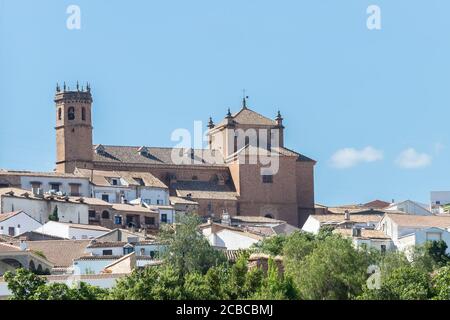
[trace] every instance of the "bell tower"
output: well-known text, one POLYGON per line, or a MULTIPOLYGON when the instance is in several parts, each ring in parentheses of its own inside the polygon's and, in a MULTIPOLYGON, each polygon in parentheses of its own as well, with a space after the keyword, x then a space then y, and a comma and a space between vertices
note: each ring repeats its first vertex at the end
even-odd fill
POLYGON ((92 168, 93 155, 92 144, 92 120, 91 115, 92 97, 89 83, 81 89, 77 81, 76 90, 71 90, 64 84, 62 89, 57 84, 55 97, 56 111, 56 171, 62 173, 73 173, 75 167, 84 168, 92 168))

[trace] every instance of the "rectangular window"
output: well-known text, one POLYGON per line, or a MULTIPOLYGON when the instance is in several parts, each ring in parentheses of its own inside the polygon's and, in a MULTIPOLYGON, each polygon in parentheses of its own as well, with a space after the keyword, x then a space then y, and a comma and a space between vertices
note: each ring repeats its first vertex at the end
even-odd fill
POLYGON ((89 213, 89 217, 90 219, 94 219, 96 218, 96 214, 95 210, 89 210, 88 213, 89 213))
POLYGON ((381 251, 382 253, 386 252, 386 245, 381 245, 381 251))
POLYGON ((163 205, 164 203, 165 202, 161 199, 157 199, 157 205, 163 205))
POLYGON ((70 195, 73 196, 79 196, 80 194, 79 189, 80 191, 80 185, 78 184, 70 184, 70 195))
POLYGON ((166 223, 167 223, 167 214, 161 214, 161 222, 166 223))
POLYGON ((442 234, 439 232, 428 232, 427 231, 426 236, 427 241, 440 241, 442 238, 442 234))
POLYGON ((109 256, 112 255, 112 250, 110 249, 106 249, 108 250, 103 250, 103 255, 107 256, 108 254, 109 256))
POLYGON ((263 183, 273 183, 273 176, 271 175, 263 175, 262 177, 263 183))
POLYGON ((60 190, 60 184, 58 183, 51 183, 50 185, 50 189, 56 191, 54 192, 59 192, 60 190))
POLYGON ((155 218, 153 217, 145 217, 145 224, 148 225, 154 225, 155 223, 155 218))
POLYGON ((208 213, 211 213, 212 211, 212 204, 210 201, 207 206, 208 213))
POLYGON ((106 202, 109 202, 109 195, 107 194, 103 194, 102 196, 102 200, 106 202))
POLYGON ((40 182, 31 182, 31 188, 34 189, 40 189, 42 185, 42 183, 40 182))
POLYGON ((117 186, 118 184, 118 180, 116 179, 112 179, 112 185, 117 186))
POLYGON ((9 227, 8 230, 8 235, 11 236, 15 236, 15 228, 13 227, 9 227))
POLYGON ((122 217, 117 215, 114 217, 114 223, 118 225, 121 225, 122 223, 122 217))

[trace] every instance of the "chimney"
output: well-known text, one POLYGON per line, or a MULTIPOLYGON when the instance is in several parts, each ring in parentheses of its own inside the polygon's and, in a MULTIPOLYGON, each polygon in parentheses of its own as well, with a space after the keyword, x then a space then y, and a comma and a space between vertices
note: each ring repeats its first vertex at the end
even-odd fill
POLYGON ((350 212, 347 210, 345 210, 344 215, 344 219, 345 221, 349 221, 350 219, 350 212))
POLYGON ((222 214, 221 221, 222 224, 230 226, 231 224, 231 219, 229 213, 225 210, 224 209, 222 214))
POLYGON ((26 251, 28 248, 26 241, 26 238, 24 237, 22 238, 20 238, 20 244, 19 246, 21 251, 26 251))

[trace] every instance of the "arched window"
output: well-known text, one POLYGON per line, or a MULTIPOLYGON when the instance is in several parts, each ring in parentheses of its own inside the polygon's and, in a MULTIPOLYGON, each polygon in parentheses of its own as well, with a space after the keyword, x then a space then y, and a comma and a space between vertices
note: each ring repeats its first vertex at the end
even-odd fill
POLYGON ((36 269, 34 262, 35 261, 30 261, 29 266, 29 270, 33 271, 37 270, 36 269))
POLYGON ((62 120, 62 110, 60 107, 58 110, 58 120, 62 120))
POLYGON ((109 219, 110 217, 109 212, 105 210, 105 211, 102 212, 102 219, 109 219))
POLYGON ((75 120, 75 108, 73 107, 69 107, 68 112, 68 120, 75 120))
POLYGON ((84 106, 82 109, 82 120, 85 121, 86 119, 86 110, 84 106))

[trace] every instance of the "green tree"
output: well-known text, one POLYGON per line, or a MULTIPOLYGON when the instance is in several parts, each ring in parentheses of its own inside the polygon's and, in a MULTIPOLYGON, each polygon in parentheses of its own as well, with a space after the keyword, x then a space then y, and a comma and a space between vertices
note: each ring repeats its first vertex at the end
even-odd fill
POLYGON ((269 300, 277 300, 296 299, 298 296, 297 291, 293 283, 292 279, 288 276, 283 275, 278 268, 276 264, 271 257, 268 262, 268 268, 266 276, 262 279, 260 288, 252 298, 256 299, 269 300))
POLYGON ((272 255, 276 256, 277 255, 282 255, 283 251, 283 248, 286 241, 286 236, 282 235, 278 235, 270 237, 269 237, 255 244, 254 247, 258 251, 272 255))
POLYGON ((366 285, 359 299, 370 300, 421 300, 430 298, 432 296, 430 276, 427 272, 413 266, 407 266, 398 268, 392 271, 386 278, 382 277, 381 280, 381 287, 378 289, 368 289, 366 285))
POLYGON ((55 222, 59 221, 58 210, 58 206, 55 206, 53 211, 52 214, 50 214, 48 219, 51 221, 57 221, 55 222))
POLYGON ((183 282, 178 271, 176 271, 170 264, 164 264, 164 265, 152 267, 148 267, 142 270, 136 269, 129 275, 118 280, 116 286, 111 289, 109 297, 112 299, 121 300, 176 300, 182 298, 182 292, 183 282))
POLYGON ((211 247, 208 241, 198 229, 200 222, 198 216, 189 215, 180 217, 180 222, 174 229, 169 226, 165 226, 161 232, 161 239, 166 242, 168 247, 164 252, 162 256, 165 261, 170 264, 183 275, 192 272, 198 272, 205 274, 211 267, 219 265, 226 262, 225 254, 211 247))
POLYGON ((328 237, 333 235, 333 230, 334 232, 335 227, 331 225, 324 225, 326 226, 321 226, 317 235, 317 239, 319 240, 323 240, 328 237))
POLYGON ((291 275, 299 291, 300 298, 309 299, 350 299, 359 295, 367 278, 366 274, 369 262, 365 253, 354 248, 350 240, 335 235, 326 237, 323 241, 318 241, 312 252, 295 264, 292 260, 286 265, 288 274, 291 275))
POLYGON ((450 300, 450 266, 446 266, 439 269, 432 279, 432 283, 434 294, 434 295, 433 299, 438 300, 450 300))
POLYGON ((14 272, 9 271, 4 274, 4 278, 7 283, 8 288, 12 294, 11 300, 29 300, 35 293, 40 287, 45 285, 46 281, 43 277, 38 276, 31 272, 25 269, 21 268, 14 272))

